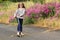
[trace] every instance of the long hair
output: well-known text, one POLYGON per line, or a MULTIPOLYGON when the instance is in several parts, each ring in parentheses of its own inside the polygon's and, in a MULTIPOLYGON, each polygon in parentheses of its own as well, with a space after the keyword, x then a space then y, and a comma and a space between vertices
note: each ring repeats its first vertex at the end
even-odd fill
MULTIPOLYGON (((25 7, 24 3, 21 4, 23 5, 22 8, 26 8, 25 7)), ((18 8, 20 8, 20 2, 18 5, 18 8)))

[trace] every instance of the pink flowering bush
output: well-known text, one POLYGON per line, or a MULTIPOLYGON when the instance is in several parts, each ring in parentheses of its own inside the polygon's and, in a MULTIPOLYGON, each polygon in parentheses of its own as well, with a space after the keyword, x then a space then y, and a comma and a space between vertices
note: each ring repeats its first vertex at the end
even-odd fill
POLYGON ((26 10, 27 14, 26 14, 28 17, 29 18, 36 20, 40 18, 40 17, 43 18, 53 17, 59 15, 60 9, 60 3, 47 3, 43 4, 37 3, 36 4, 32 6, 26 10))
POLYGON ((16 19, 12 16, 9 17, 9 22, 12 22, 16 19))

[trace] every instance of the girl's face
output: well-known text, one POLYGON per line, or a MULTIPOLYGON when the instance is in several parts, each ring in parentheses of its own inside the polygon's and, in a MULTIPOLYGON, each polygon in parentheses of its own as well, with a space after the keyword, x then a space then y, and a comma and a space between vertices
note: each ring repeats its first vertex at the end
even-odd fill
POLYGON ((23 6, 21 2, 20 4, 20 8, 24 7, 23 6))

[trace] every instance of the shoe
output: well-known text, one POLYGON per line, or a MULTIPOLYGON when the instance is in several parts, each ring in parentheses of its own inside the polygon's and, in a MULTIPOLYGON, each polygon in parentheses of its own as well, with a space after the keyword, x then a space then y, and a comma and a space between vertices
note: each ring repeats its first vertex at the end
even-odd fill
POLYGON ((24 36, 24 35, 21 31, 21 35, 24 36))
POLYGON ((17 32, 17 36, 20 37, 20 32, 17 32))

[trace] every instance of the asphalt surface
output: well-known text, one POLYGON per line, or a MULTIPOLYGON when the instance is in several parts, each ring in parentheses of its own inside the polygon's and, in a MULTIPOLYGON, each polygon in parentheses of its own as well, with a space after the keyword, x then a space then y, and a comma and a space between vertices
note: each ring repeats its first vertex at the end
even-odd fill
POLYGON ((28 25, 30 26, 23 26, 23 31, 25 35, 22 37, 17 37, 16 34, 17 30, 16 32, 17 28, 18 27, 9 25, 0 24, 0 40, 60 40, 60 30, 56 31, 47 32, 43 32, 47 30, 46 28, 39 28, 35 27, 28 25))

